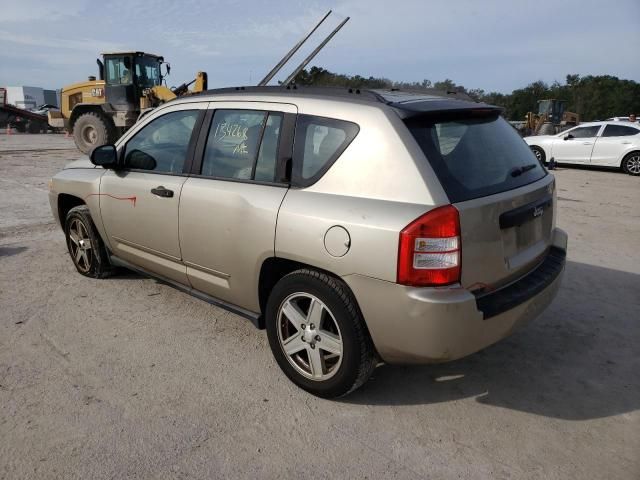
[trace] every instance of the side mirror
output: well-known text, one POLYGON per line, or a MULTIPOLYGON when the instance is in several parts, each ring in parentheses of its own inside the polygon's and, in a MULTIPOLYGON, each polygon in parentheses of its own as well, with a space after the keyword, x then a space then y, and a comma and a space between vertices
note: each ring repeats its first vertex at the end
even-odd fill
POLYGON ((565 142, 567 140, 569 140, 574 138, 573 135, 569 134, 565 135, 564 138, 565 142))
POLYGON ((97 147, 91 152, 90 159, 93 164, 97 166, 100 166, 106 169, 115 169, 117 166, 117 152, 115 146, 109 144, 97 147))

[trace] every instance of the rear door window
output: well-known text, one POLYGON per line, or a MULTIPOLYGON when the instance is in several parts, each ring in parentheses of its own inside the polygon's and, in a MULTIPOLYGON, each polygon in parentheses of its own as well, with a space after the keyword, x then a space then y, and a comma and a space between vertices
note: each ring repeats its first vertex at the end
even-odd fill
POLYGON ((220 109, 215 111, 208 135, 201 172, 203 176, 241 180, 267 182, 275 182, 276 176, 278 153, 283 116, 281 112, 271 112, 255 110, 225 109, 220 109))
POLYGON ((276 174, 279 140, 283 116, 280 114, 270 113, 267 119, 256 163, 254 177, 255 181, 274 182, 276 174))
POLYGON ((499 116, 483 118, 469 118, 469 113, 444 119, 430 118, 407 119, 407 126, 420 146, 452 203, 464 201, 490 195, 509 190, 534 182, 544 177, 546 173, 530 149, 511 126, 499 116))
POLYGON ((294 169, 293 174, 295 182, 302 186, 310 185, 319 179, 345 150, 358 133, 359 127, 354 123, 336 119, 306 115, 298 115, 294 144, 294 169))
POLYGON ((629 136, 639 134, 640 130, 629 126, 617 125, 607 125, 601 137, 610 137, 629 136))
POLYGON ((216 177, 248 180, 253 178, 253 170, 259 151, 259 147, 267 118, 267 111, 241 110, 217 110, 214 115, 207 141, 202 169, 202 175, 216 177))

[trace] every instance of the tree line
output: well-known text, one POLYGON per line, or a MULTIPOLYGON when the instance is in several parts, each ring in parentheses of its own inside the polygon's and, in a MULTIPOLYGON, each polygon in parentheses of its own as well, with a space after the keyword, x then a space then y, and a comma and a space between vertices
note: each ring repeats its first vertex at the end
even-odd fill
POLYGON ((528 111, 537 112, 537 100, 553 98, 567 101, 566 110, 578 113, 582 121, 601 120, 615 116, 625 116, 631 113, 640 113, 640 83, 632 80, 627 80, 608 75, 589 75, 581 77, 577 74, 567 74, 564 85, 557 81, 550 84, 539 80, 510 93, 486 92, 481 89, 469 89, 448 79, 435 82, 426 79, 420 82, 393 81, 387 78, 365 77, 358 75, 347 75, 334 73, 315 65, 308 70, 303 70, 294 78, 297 85, 336 86, 359 88, 393 88, 417 90, 424 89, 433 89, 465 93, 475 100, 503 107, 505 117, 510 120, 523 120, 528 111))

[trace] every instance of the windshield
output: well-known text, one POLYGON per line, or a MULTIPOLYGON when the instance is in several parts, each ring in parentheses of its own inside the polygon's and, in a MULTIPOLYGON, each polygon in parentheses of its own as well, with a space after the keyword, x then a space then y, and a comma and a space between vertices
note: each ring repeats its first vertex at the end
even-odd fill
POLYGON ((156 58, 150 57, 137 57, 135 66, 137 82, 138 86, 144 88, 149 88, 155 86, 160 85, 160 64, 156 58))
POLYGON ((442 120, 436 118, 407 120, 407 125, 425 154, 452 203, 473 199, 513 189, 537 181, 545 176, 546 172, 526 144, 506 121, 500 117, 480 118, 463 117, 457 118, 449 118, 442 120))

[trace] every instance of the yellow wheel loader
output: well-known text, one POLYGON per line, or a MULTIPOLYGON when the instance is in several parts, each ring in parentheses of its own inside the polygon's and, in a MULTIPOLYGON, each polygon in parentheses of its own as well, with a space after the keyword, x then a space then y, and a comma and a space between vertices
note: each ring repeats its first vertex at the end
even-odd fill
MULTIPOLYGON (((99 70, 98 78, 92 76, 86 81, 64 87, 61 91, 61 109, 48 112, 48 122, 51 127, 72 132, 77 147, 84 153, 89 153, 97 146, 113 143, 129 128, 150 109, 179 96, 194 94, 207 90, 207 72, 197 72, 195 80, 170 89, 163 85, 163 81, 170 72, 170 65, 164 62, 163 57, 138 51, 125 52, 102 53, 103 60, 97 59, 99 70), (165 65, 165 74, 162 73, 161 65, 165 65)), ((282 68, 331 14, 331 9, 310 32, 293 47, 259 84, 259 86, 267 85, 282 68)), ((349 21, 347 16, 296 68, 281 84, 284 88, 292 83, 297 75, 337 33, 349 21)))
POLYGON ((129 128, 133 126, 142 112, 179 96, 201 92, 207 89, 207 74, 199 71, 194 81, 171 89, 163 85, 163 80, 170 71, 170 65, 160 56, 142 52, 116 52, 102 54, 103 60, 97 59, 99 74, 98 78, 91 76, 88 81, 72 84, 61 89, 61 107, 59 111, 49 111, 48 122, 52 128, 63 128, 72 134, 78 148, 84 153, 88 153, 94 148, 101 145, 114 142, 129 128), (165 74, 162 73, 162 65, 165 65, 165 74), (195 84, 190 91, 190 84, 195 84))
POLYGON ((579 114, 565 110, 566 100, 550 99, 538 100, 538 113, 528 112, 525 117, 525 123, 524 130, 525 136, 532 135, 552 135, 571 127, 578 125, 580 122, 580 118, 579 114))

